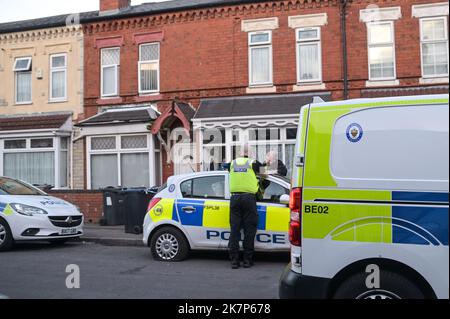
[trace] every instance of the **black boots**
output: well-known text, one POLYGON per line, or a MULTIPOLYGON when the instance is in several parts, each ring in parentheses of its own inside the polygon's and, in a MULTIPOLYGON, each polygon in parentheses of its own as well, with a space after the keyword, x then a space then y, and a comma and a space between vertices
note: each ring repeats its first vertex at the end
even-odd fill
POLYGON ((254 263, 253 264, 253 260, 246 259, 245 261, 244 259, 243 266, 244 268, 248 268, 252 267, 254 263))
POLYGON ((240 267, 240 263, 238 259, 232 259, 231 262, 231 268, 234 269, 238 269, 240 267))

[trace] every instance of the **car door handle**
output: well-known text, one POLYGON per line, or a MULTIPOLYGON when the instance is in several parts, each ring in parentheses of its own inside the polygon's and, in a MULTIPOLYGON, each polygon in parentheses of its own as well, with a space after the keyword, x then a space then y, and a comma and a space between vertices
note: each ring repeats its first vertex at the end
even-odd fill
POLYGON ((196 209, 192 206, 184 206, 186 207, 182 207, 182 210, 187 213, 191 213, 196 211, 196 209))

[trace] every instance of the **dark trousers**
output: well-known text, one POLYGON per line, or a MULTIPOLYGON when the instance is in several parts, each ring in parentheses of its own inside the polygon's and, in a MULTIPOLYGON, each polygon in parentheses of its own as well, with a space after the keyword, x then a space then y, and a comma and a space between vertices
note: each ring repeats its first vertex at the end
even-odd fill
POLYGON ((230 257, 232 259, 239 259, 239 242, 241 235, 241 228, 244 228, 244 237, 243 241, 244 255, 244 260, 252 260, 254 251, 254 242, 257 230, 257 225, 258 219, 256 201, 256 195, 246 193, 244 194, 232 194, 230 201, 230 220, 231 232, 228 245, 230 257))

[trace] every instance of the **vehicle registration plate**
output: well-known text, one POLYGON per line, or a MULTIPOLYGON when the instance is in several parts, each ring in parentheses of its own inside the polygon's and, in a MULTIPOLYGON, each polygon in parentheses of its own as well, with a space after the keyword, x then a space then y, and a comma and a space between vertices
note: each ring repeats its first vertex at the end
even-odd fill
POLYGON ((77 229, 75 228, 64 228, 66 229, 62 229, 60 233, 62 235, 70 235, 75 234, 77 233, 77 229))

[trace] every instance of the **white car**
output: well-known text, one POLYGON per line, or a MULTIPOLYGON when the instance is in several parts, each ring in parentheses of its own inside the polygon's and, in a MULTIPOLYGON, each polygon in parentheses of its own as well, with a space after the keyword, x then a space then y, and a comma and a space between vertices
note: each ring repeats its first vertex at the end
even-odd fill
POLYGON ((37 188, 21 181, 6 177, 0 177, 0 251, 9 250, 16 241, 45 240, 56 243, 64 243, 67 239, 81 236, 83 233, 83 215, 77 207, 63 200, 48 195, 37 188))
MULTIPOLYGON (((144 230, 143 241, 145 245, 150 246, 153 257, 158 260, 171 261, 178 261, 186 258, 190 250, 212 250, 227 249, 230 232, 230 200, 228 171, 212 171, 173 176, 169 178, 167 182, 159 191, 150 202, 144 222, 144 230)), ((258 218, 258 229, 255 240, 255 250, 266 251, 289 251, 288 227, 290 215, 290 211, 288 207, 290 183, 287 178, 275 175, 269 175, 261 182, 264 190, 262 196, 257 202, 258 218)))

